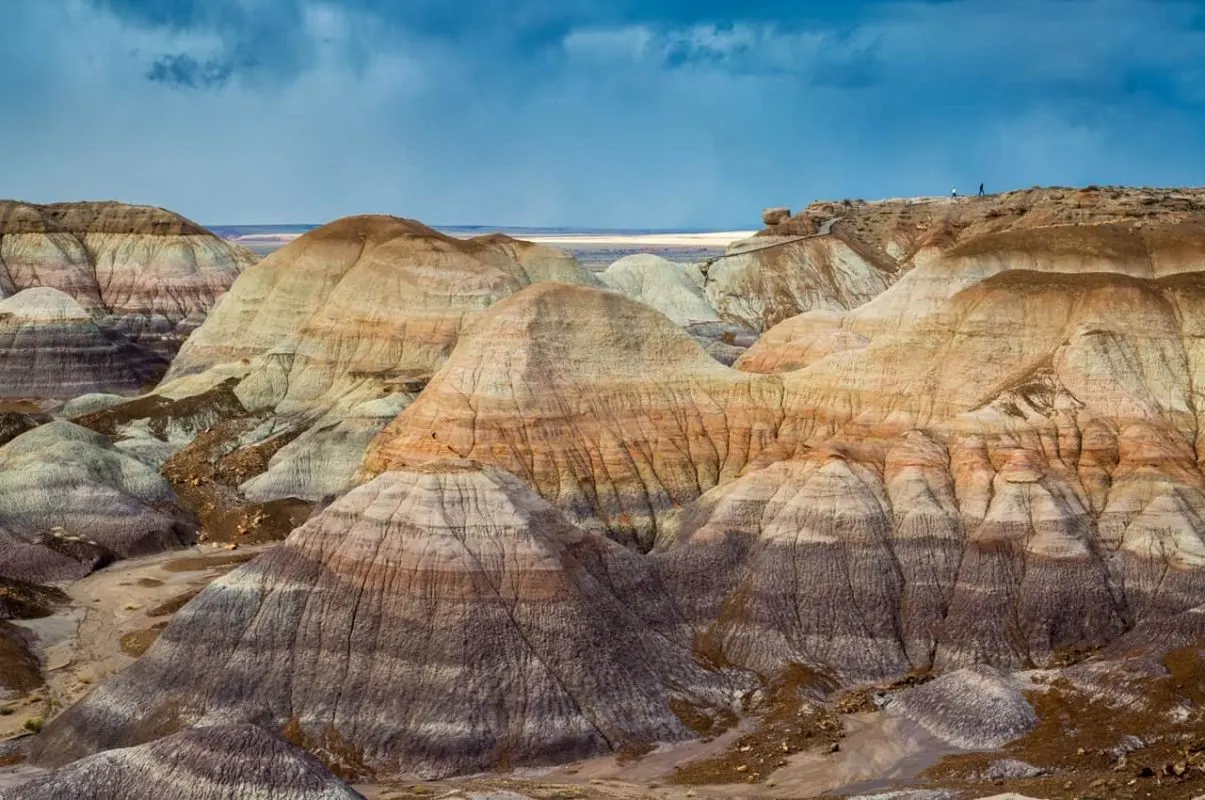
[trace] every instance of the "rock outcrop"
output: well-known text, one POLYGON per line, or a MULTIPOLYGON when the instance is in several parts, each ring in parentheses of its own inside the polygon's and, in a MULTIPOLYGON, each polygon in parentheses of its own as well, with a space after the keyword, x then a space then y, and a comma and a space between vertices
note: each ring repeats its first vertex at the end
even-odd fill
POLYGON ((151 467, 117 449, 106 437, 67 422, 55 421, 26 432, 0 448, 0 577, 25 581, 42 582, 76 579, 116 558, 142 555, 190 543, 195 533, 191 515, 183 509, 167 481, 151 467))
MULTIPOLYGON (((768 227, 752 239, 734 244, 730 251, 734 256, 716 261, 708 273, 707 297, 724 318, 763 331, 802 312, 850 310, 874 298, 918 263, 918 258, 933 250, 947 251, 975 239, 989 250, 995 246, 987 236, 1032 232, 1051 243, 1047 228, 1068 225, 1080 230, 1101 224, 1146 225, 1205 224, 1205 191, 1181 189, 1168 190, 1090 187, 1086 189, 1035 189, 1009 192, 981 198, 909 198, 878 201, 816 202, 786 220, 778 212, 764 219, 768 227)), ((1091 250, 1074 250, 1086 242, 1070 244, 1074 252, 1090 254, 1091 250)))
POLYGON ((96 754, 38 777, 11 790, 0 791, 3 800, 57 800, 68 797, 77 800, 242 800, 253 798, 265 800, 362 800, 362 796, 334 776, 314 757, 254 725, 223 725, 188 729, 146 745, 96 754))
POLYGON ((1200 307, 1205 298, 1205 236, 1187 222, 1163 225, 1059 227, 974 239, 921 265, 875 301, 841 318, 809 313, 781 326, 741 360, 804 361, 826 327, 862 338, 783 375, 784 421, 756 468, 683 513, 678 538, 687 574, 730 575, 696 586, 695 602, 718 590, 722 599, 699 616, 725 620, 717 637, 730 660, 766 670, 801 661, 851 680, 984 663, 1010 668, 1043 665, 1106 645, 1137 625, 1178 615, 1205 602, 1205 481, 1199 461, 1200 307))
POLYGON ((723 319, 759 331, 765 331, 782 321, 808 310, 842 310, 856 307, 874 298, 894 282, 900 269, 893 260, 871 251, 858 240, 838 228, 830 235, 810 238, 790 237, 759 237, 732 244, 728 254, 708 266, 705 288, 707 299, 723 319))
MULTIPOLYGON (((1143 256, 1131 261, 1098 247, 1087 257, 1059 260, 1069 232, 1061 227, 1023 234, 1042 270, 983 264, 974 240, 935 264, 948 271, 988 277, 916 308, 936 310, 869 330, 865 345, 836 352, 801 370, 749 381, 710 363, 663 319, 613 296, 575 287, 536 286, 496 306, 461 344, 421 397, 379 438, 365 463, 369 473, 456 453, 513 470, 579 521, 646 549, 657 540, 682 562, 671 585, 686 587, 679 602, 701 628, 720 620, 711 637, 725 662, 767 674, 799 662, 847 681, 881 679, 918 669, 948 669, 984 662, 1008 668, 1051 663, 1066 654, 1103 646, 1143 620, 1178 614, 1205 601, 1204 478, 1197 460, 1201 301, 1205 301, 1205 277, 1190 270, 1201 242, 1175 222, 1164 228, 1090 228, 1075 235, 1143 256)), ((903 281, 870 306, 893 308, 911 289, 903 281)))
POLYGON ((651 254, 637 254, 622 258, 612 264, 599 278, 604 286, 641 302, 660 312, 687 331, 708 353, 722 363, 731 366, 757 338, 756 332, 746 327, 723 321, 707 300, 703 290, 704 277, 698 266, 675 263, 651 254))
POLYGON ((169 360, 189 333, 197 327, 241 272, 256 261, 254 253, 225 241, 187 219, 162 209, 108 202, 39 205, 0 200, 0 296, 9 296, 34 287, 52 287, 68 294, 104 328, 122 334, 144 350, 169 360))
POLYGON ((600 277, 603 284, 612 289, 642 302, 659 311, 677 324, 684 327, 697 323, 717 322, 721 319, 708 302, 702 289, 703 277, 693 265, 678 264, 652 254, 638 254, 624 257, 613 263, 600 277))
MULTIPOLYGON (((495 234, 460 241, 413 221, 378 215, 341 219, 304 235, 244 273, 215 312, 179 352, 165 380, 151 397, 157 404, 184 403, 210 395, 220 386, 230 385, 241 415, 273 415, 300 439, 274 456, 268 475, 246 487, 252 496, 264 500, 294 497, 318 499, 350 489, 365 446, 420 390, 453 348, 461 332, 488 306, 532 283, 553 279, 594 285, 595 279, 564 252, 495 234), (323 464, 312 461, 321 449, 323 464)), ((118 407, 108 415, 128 418, 127 427, 136 421, 118 407)), ((144 397, 137 413, 155 413, 144 397)))
POLYGON ((953 746, 969 750, 991 750, 1002 746, 1026 734, 1037 725, 1038 717, 1024 693, 1026 686, 1023 681, 987 667, 976 667, 956 671, 939 677, 928 683, 903 692, 891 703, 890 710, 914 720, 932 734, 953 746))
POLYGON ((153 385, 167 369, 167 361, 148 350, 138 346, 119 333, 101 328, 89 313, 69 295, 55 288, 43 287, 24 290, 0 302, 0 389, 6 397, 68 399, 85 393, 102 392, 137 392, 153 385))
POLYGON ((293 533, 285 543, 212 584, 175 616, 146 655, 47 727, 37 742, 33 760, 55 764, 105 748, 139 743, 170 729, 217 720, 254 720, 328 755, 345 769, 362 773, 440 775, 563 761, 691 735, 674 710, 731 703, 728 678, 699 666, 690 651, 690 634, 636 554, 574 526, 512 475, 457 460, 386 474, 347 494, 293 533))
POLYGON ((429 377, 450 353, 464 324, 478 312, 527 285, 542 280, 592 281, 591 277, 565 253, 498 235, 459 241, 414 221, 380 216, 346 218, 309 232, 242 275, 224 302, 188 342, 174 361, 167 380, 225 368, 246 375, 237 392, 248 409, 272 407, 281 413, 294 413, 329 404, 353 392, 362 402, 429 377))
POLYGON ((545 282, 531 287, 492 307, 462 339, 449 360, 415 402, 377 439, 364 464, 369 474, 446 457, 464 457, 499 466, 526 480, 579 524, 608 533, 620 541, 650 547, 660 518, 722 481, 734 479, 747 462, 771 442, 781 421, 779 380, 740 374, 715 362, 687 334, 647 306, 609 291, 545 282))

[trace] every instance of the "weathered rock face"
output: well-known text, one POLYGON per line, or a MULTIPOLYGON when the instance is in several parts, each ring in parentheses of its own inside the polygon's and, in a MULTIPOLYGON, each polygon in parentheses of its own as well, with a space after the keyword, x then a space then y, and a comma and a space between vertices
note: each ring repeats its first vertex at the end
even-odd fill
POLYGON ((702 290, 703 275, 691 267, 649 254, 625 256, 612 264, 600 277, 603 284, 612 289, 642 302, 659 311, 679 325, 684 327, 695 323, 718 322, 720 318, 708 302, 702 290))
POLYGON ((690 634, 638 556, 601 537, 575 528, 520 481, 507 474, 457 460, 385 474, 346 495, 292 534, 285 543, 213 584, 175 616, 148 654, 50 725, 37 742, 34 759, 55 764, 104 748, 139 743, 180 725, 253 719, 342 761, 344 768, 374 773, 438 775, 562 761, 690 735, 671 707, 678 701, 695 708, 730 702, 726 679, 699 666, 690 653, 690 634))
POLYGON ((97 754, 48 773, 14 789, 0 793, 7 800, 57 800, 68 797, 83 800, 158 800, 171 797, 180 800, 243 800, 250 797, 265 800, 362 800, 362 796, 334 776, 318 760, 255 725, 221 725, 187 730, 146 745, 97 754))
POLYGON ((364 455, 374 438, 417 397, 417 393, 396 393, 378 399, 356 404, 347 409, 336 407, 273 456, 266 471, 241 485, 242 492, 249 500, 267 502, 284 496, 311 501, 319 501, 341 495, 354 486, 364 455))
POLYGON ((52 287, 67 293, 104 327, 123 334, 140 347, 169 360, 189 333, 203 320, 220 296, 230 287, 240 272, 255 263, 254 253, 222 240, 196 224, 162 209, 113 203, 71 203, 44 205, 0 201, 0 295, 8 296, 33 287, 52 287))
MULTIPOLYGON (((1103 224, 1144 225, 1205 224, 1205 192, 1198 190, 1160 190, 1092 187, 1088 189, 1033 189, 975 198, 917 198, 876 201, 816 202, 788 220, 778 213, 764 219, 768 227, 753 239, 732 246, 733 253, 777 244, 781 246, 717 261, 711 269, 707 287, 708 300, 725 318, 763 331, 802 312, 851 309, 869 301, 909 271, 930 250, 948 251, 972 240, 980 240, 988 251, 997 246, 983 237, 1037 231, 1039 238, 1051 243, 1047 228, 1072 225, 1079 231, 1103 224), (827 231, 831 236, 794 241, 827 231)), ((1071 251, 1085 256, 1093 252, 1076 244, 1071 251)))
POLYGON ((599 278, 604 286, 641 302, 660 312, 687 331, 714 359, 731 366, 757 338, 756 332, 744 326, 723 321, 708 301, 703 291, 704 276, 697 265, 679 264, 651 254, 637 254, 622 258, 612 264, 599 278))
POLYGON ((839 230, 830 235, 809 239, 760 237, 733 244, 728 255, 709 266, 705 287, 706 298, 723 319, 760 331, 765 331, 782 321, 807 310, 836 310, 854 308, 872 299, 893 283, 899 268, 892 259, 871 251, 855 238, 839 230))
POLYGON ((597 282, 566 253, 497 234, 460 241, 415 222, 381 215, 342 219, 306 234, 246 272, 217 310, 181 351, 154 397, 182 402, 212 393, 216 387, 232 381, 241 414, 272 414, 301 437, 273 457, 267 474, 246 485, 248 495, 264 502, 291 497, 318 500, 350 489, 367 443, 418 393, 453 348, 461 332, 487 307, 531 283, 553 279, 590 284, 597 282))
POLYGON ((621 295, 584 287, 547 283, 529 288, 491 308, 463 338, 450 359, 416 401, 379 437, 364 464, 369 474, 455 455, 499 466, 524 479, 571 516, 575 522, 605 531, 622 542, 650 546, 660 517, 722 481, 732 478, 771 441, 781 421, 779 380, 743 375, 718 364, 664 316, 621 295))
POLYGON ((735 366, 745 371, 774 372, 798 369, 835 352, 856 349, 885 334, 892 334, 944 310, 956 295, 1000 274, 1000 281, 1015 281, 1019 291, 1028 280, 1024 277, 1005 278, 1004 273, 1041 276, 1078 275, 1081 282, 1090 282, 1096 273, 1146 280, 1199 271, 1205 257, 1205 226, 1189 220, 1135 224, 1111 222, 1085 226, 1066 225, 1043 228, 1025 228, 944 242, 943 246, 929 246, 913 255, 913 267, 897 284, 865 305, 848 312, 806 313, 785 321, 767 332, 735 366))
POLYGON ((68 399, 88 392, 135 392, 152 385, 167 370, 166 360, 135 344, 119 333, 99 327, 91 315, 67 294, 54 288, 44 287, 24 290, 0 302, 0 383, 4 397, 68 399))
MULTIPOLYGON (((677 333, 636 306, 588 289, 537 286, 495 307, 461 345, 427 391, 379 438, 365 465, 370 472, 455 453, 512 469, 586 525, 593 521, 617 538, 647 547, 659 533, 693 623, 711 630, 712 649, 728 663, 769 674, 798 662, 846 680, 880 679, 917 669, 945 669, 983 662, 1009 667, 1051 663, 1063 653, 1103 646, 1144 620, 1182 612, 1205 601, 1204 480, 1197 460, 1198 326, 1205 289, 1202 273, 1174 274, 1192 264, 1193 242, 1177 227, 1121 233, 1151 244, 1133 264, 1098 249, 1095 261, 1043 259, 1044 270, 980 268, 984 278, 928 305, 935 311, 881 328, 860 347, 843 349, 801 370, 748 383, 700 357, 677 333)), ((1068 231, 1054 227, 1041 236, 1026 233, 1034 252, 1058 252, 1068 231)), ((910 288, 902 282, 873 304, 890 308, 910 288)), ((973 242, 956 256, 964 271, 975 272, 973 242)), ((1096 241, 1118 235, 1106 226, 1082 233, 1096 241)))
POLYGON ((248 409, 272 407, 285 414, 326 406, 354 391, 363 402, 432 374, 451 351, 465 322, 480 311, 530 283, 550 279, 590 282, 590 278, 569 255, 499 235, 458 241, 415 222, 390 217, 370 216, 342 219, 307 234, 244 273, 220 307, 193 336, 174 361, 167 380, 222 368, 250 373, 237 390, 248 409))
POLYGON ((1038 722, 1037 714, 1024 695, 1025 686, 1020 680, 987 667, 976 667, 955 671, 902 693, 891 705, 891 711, 911 718, 935 736, 955 746, 970 750, 988 750, 1000 747, 1030 731, 1038 722))
MULTIPOLYGON (((1178 222, 1167 227, 1117 228, 1113 225, 1001 235, 986 246, 974 240, 918 269, 879 298, 832 326, 864 338, 784 375, 784 423, 759 460, 769 466, 715 492, 685 515, 679 537, 684 574, 730 575, 698 584, 695 601, 715 590, 719 599, 699 616, 725 620, 716 635, 731 662, 768 670, 799 661, 853 680, 986 662, 1008 668, 1053 663, 1063 654, 1100 648, 1136 626, 1185 612, 1205 601, 1205 493, 1199 457, 1200 323, 1205 284, 1203 238, 1178 222)), ((786 361, 801 357, 832 316, 808 314, 785 326, 786 361), (805 338, 792 350, 791 329, 805 338)))
POLYGON ((182 507, 168 483, 152 468, 115 448, 107 438, 72 424, 56 420, 25 433, 0 448, 0 577, 36 582, 76 579, 113 559, 146 554, 189 543, 193 537, 192 517, 182 507))
POLYGON ((67 596, 59 590, 0 577, 0 661, 3 665, 0 675, 0 700, 8 701, 19 697, 43 685, 42 665, 34 651, 36 637, 30 631, 11 622, 15 620, 31 620, 49 616, 53 610, 67 602, 67 596))

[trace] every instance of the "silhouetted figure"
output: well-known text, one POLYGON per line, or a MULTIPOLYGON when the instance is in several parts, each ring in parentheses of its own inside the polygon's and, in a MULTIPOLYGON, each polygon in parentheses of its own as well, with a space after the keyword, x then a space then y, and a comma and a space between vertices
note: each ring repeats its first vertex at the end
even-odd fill
POLYGON ((979 186, 979 196, 982 197, 985 195, 984 185, 982 182, 979 186))
POLYGON ((951 195, 952 199, 956 199, 958 198, 958 194, 957 189, 955 186, 952 190, 951 195))

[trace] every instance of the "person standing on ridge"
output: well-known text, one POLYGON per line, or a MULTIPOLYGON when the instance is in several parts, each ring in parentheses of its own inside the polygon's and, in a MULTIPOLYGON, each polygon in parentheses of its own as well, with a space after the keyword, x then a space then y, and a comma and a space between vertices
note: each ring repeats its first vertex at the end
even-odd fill
POLYGON ((979 186, 979 196, 981 197, 985 196, 984 185, 981 181, 981 183, 979 186))
POLYGON ((952 190, 951 195, 952 199, 956 200, 958 198, 958 194, 957 189, 955 186, 952 190))

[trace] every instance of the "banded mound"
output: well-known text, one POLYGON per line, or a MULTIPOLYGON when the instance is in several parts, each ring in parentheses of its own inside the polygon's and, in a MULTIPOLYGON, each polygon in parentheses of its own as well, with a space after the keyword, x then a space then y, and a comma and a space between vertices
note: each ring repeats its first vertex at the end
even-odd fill
POLYGON ((753 372, 783 372, 804 367, 833 353, 858 349, 881 335, 893 335, 944 309, 956 295, 998 275, 1021 291, 1032 272, 1039 281, 1063 274, 1083 283, 1109 280, 1108 276, 1145 280, 1197 272, 1205 261, 1205 220, 1110 222, 1087 225, 1056 225, 1044 228, 1020 228, 949 241, 946 245, 927 247, 913 257, 914 268, 889 290, 863 306, 848 312, 804 313, 770 329, 736 364, 737 368, 753 372))
MULTIPOLYGON (((1101 647, 1131 629, 1204 603, 1205 481, 1198 462, 1200 343, 1205 283, 1201 273, 1158 275, 1191 267, 1194 243, 1175 229, 1128 234, 1156 244, 1145 261, 1044 259, 1045 271, 1007 269, 933 303, 937 311, 900 322, 898 330, 794 372, 747 381, 713 363, 662 318, 607 294, 575 287, 537 286, 496 306, 462 343, 425 392, 377 441, 364 466, 369 473, 455 453, 511 469, 584 524, 598 525, 621 541, 669 546, 676 533, 684 565, 675 581, 698 626, 725 621, 715 633, 726 661, 764 673, 798 662, 849 681, 986 662, 1006 667, 1051 663, 1067 652, 1101 647)), ((875 303, 891 308, 910 288, 901 282, 875 303)), ((967 273, 985 259, 972 253, 956 256, 967 273)), ((1045 247, 1056 248, 1067 231, 1055 227, 1045 247)), ((1114 236, 1094 227, 1081 237, 1114 236)))
POLYGON ((244 273, 218 311, 199 329, 175 359, 166 380, 256 360, 252 373, 267 372, 266 376, 245 381, 239 392, 249 407, 275 406, 283 413, 307 408, 324 398, 339 398, 366 382, 408 381, 431 375, 451 350, 462 325, 472 315, 532 282, 553 279, 589 283, 590 278, 571 257, 561 252, 498 235, 466 240, 451 238, 415 221, 382 216, 344 218, 306 234, 244 273))
POLYGON ((434 776, 563 761, 690 736, 673 710, 678 704, 703 708, 731 703, 727 679, 700 667, 691 655, 689 633, 636 554, 577 528, 512 475, 456 460, 383 475, 345 495, 274 549, 214 583, 179 612, 143 657, 49 725, 37 741, 33 759, 54 765, 102 749, 139 743, 187 725, 244 719, 274 728, 354 772, 434 776))
POLYGON ((703 546, 683 547, 684 574, 728 575, 695 587, 700 617, 726 620, 716 635, 732 662, 771 670, 799 661, 848 679, 874 679, 985 662, 1007 668, 1050 664, 1106 645, 1131 630, 1182 614, 1205 601, 1205 480, 1197 454, 1202 421, 1197 410, 1205 352, 1200 345, 1205 279, 1205 238, 1184 222, 1166 226, 1055 227, 972 240, 918 268, 873 302, 843 317, 809 313, 780 326, 742 358, 786 366, 838 329, 861 339, 782 375, 784 419, 777 441, 739 481, 715 491, 682 517, 678 542, 703 546))
POLYGON ((388 422, 372 404, 405 405, 451 352, 462 329, 486 307, 534 282, 552 279, 590 284, 594 279, 564 252, 496 235, 460 241, 414 221, 379 215, 341 219, 302 236, 241 275, 226 299, 180 351, 157 394, 173 399, 195 396, 232 377, 236 379, 235 395, 248 413, 268 412, 290 419, 299 432, 314 426, 327 430, 346 421, 355 432, 343 437, 321 437, 325 447, 339 449, 324 476, 309 468, 302 445, 281 451, 272 462, 272 478, 253 487, 257 496, 317 498, 349 488, 365 443, 388 422))
POLYGON ((622 542, 650 548, 661 517, 720 482, 734 479, 747 462, 772 442, 781 420, 781 383, 777 379, 743 375, 716 362, 666 317, 624 296, 586 287, 546 282, 529 288, 492 307, 469 332, 422 394, 377 438, 364 463, 368 474, 452 456, 481 460, 520 476, 581 525, 605 532, 622 542))
POLYGON ((167 369, 167 361, 134 344, 119 333, 101 328, 89 313, 66 293, 49 286, 24 290, 0 302, 0 382, 7 397, 69 399, 89 392, 136 392, 154 384, 167 369))
POLYGON ((192 728, 146 745, 100 753, 36 778, 12 790, 0 792, 0 797, 9 800, 56 800, 69 797, 78 800, 239 800, 254 798, 265 800, 362 800, 361 796, 333 775, 313 757, 254 725, 224 725, 201 728, 192 728))
POLYGON ((120 451, 105 437, 70 423, 57 421, 32 429, 0 447, 0 577, 22 581, 45 582, 76 579, 113 560, 152 553, 192 542, 195 523, 168 484, 155 469, 120 451))
POLYGON ((694 267, 673 262, 652 254, 638 254, 624 257, 613 263, 600 277, 604 285, 655 308, 680 326, 719 321, 719 316, 707 301, 702 290, 703 277, 694 267))
POLYGON ((686 330, 711 355, 722 363, 729 364, 736 360, 757 337, 755 332, 746 327, 724 322, 708 301, 703 291, 704 277, 698 266, 679 264, 651 254, 637 254, 622 258, 613 263, 599 278, 605 286, 652 307, 686 330))
POLYGON ((1105 224, 1174 226, 1180 224, 1205 225, 1205 191, 1189 189, 1136 189, 1117 187, 1090 187, 1086 189, 1049 188, 1014 191, 978 198, 913 198, 876 201, 816 201, 794 217, 784 213, 766 215, 767 227, 754 238, 734 245, 729 251, 737 255, 717 261, 708 273, 707 297, 723 318, 763 331, 802 312, 850 310, 873 299, 933 251, 947 252, 971 240, 982 240, 988 252, 996 246, 984 237, 1005 233, 1020 235, 1032 230, 1042 240, 1051 241, 1046 229, 1057 226, 1086 227, 1105 224), (827 231, 832 235, 798 241, 793 240, 827 231))
POLYGON ((109 202, 39 205, 0 200, 0 294, 7 296, 34 287, 53 287, 69 295, 105 328, 121 334, 152 355, 169 360, 189 333, 196 328, 241 272, 257 260, 252 252, 226 242, 191 221, 162 209, 109 202))

